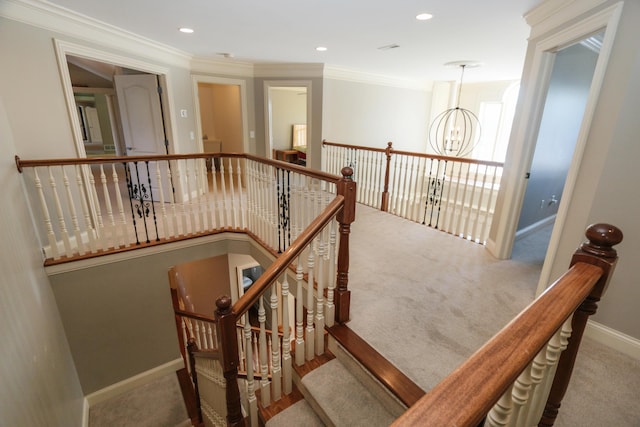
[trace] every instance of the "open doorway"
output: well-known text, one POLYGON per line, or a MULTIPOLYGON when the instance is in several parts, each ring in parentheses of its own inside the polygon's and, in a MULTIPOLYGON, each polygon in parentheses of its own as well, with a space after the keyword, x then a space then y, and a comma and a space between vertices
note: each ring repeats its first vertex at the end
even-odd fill
POLYGON ((307 142, 311 133, 310 119, 311 115, 310 82, 304 81, 265 81, 265 133, 267 141, 267 155, 277 160, 282 160, 306 166, 307 162, 307 142))
POLYGON ((543 265, 559 206, 563 198, 563 193, 568 172, 570 168, 588 100, 594 74, 604 35, 604 30, 556 52, 532 161, 528 174, 526 189, 518 221, 512 253, 512 259, 543 265))
POLYGON ((529 176, 516 231, 512 254, 512 258, 541 265, 544 261, 569 170, 574 154, 576 144, 582 123, 600 50, 604 36, 604 30, 560 50, 555 56, 534 153, 529 172, 529 176))

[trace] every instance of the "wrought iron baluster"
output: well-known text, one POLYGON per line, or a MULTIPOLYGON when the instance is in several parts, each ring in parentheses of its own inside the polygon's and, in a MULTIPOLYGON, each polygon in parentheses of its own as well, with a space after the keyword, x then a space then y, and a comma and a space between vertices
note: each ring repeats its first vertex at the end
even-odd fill
MULTIPOLYGON (((146 168, 148 181, 151 210, 153 215, 153 219, 156 236, 156 241, 160 241, 159 236, 156 213, 155 208, 155 201, 153 197, 153 191, 151 181, 151 176, 149 166, 149 161, 145 161, 146 168)), ((148 213, 148 208, 147 211, 148 213)))
MULTIPOLYGON (((129 194, 129 198, 132 220, 136 241, 136 245, 139 245, 140 243, 138 236, 137 227, 137 223, 135 215, 134 202, 133 204, 134 197, 134 186, 132 180, 131 172, 129 166, 127 162, 123 162, 125 172, 125 176, 127 188, 129 194)), ((136 188, 135 192, 137 192, 136 188)))
POLYGON ((276 168, 278 207, 279 214, 278 223, 278 252, 280 253, 286 249, 290 244, 291 239, 290 220, 290 171, 279 168, 276 168))

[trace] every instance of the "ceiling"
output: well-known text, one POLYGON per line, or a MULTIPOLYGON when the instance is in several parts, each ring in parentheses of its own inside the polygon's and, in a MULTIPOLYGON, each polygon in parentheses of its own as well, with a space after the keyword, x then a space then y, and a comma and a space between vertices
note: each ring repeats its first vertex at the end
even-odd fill
POLYGON ((459 79, 460 68, 443 66, 447 61, 479 61, 483 66, 465 72, 464 82, 520 79, 529 30, 522 16, 541 0, 400 0, 396 1, 386 0, 241 0, 50 0, 55 4, 193 55, 231 61, 275 63, 282 62, 322 63, 334 68, 423 82, 459 79), (423 11, 434 15, 430 21, 418 21, 414 17, 423 11), (192 34, 183 34, 177 30, 181 27, 190 27, 196 31, 192 34), (385 50, 378 48, 395 44, 400 47, 385 50), (326 52, 315 51, 316 46, 327 46, 326 52))

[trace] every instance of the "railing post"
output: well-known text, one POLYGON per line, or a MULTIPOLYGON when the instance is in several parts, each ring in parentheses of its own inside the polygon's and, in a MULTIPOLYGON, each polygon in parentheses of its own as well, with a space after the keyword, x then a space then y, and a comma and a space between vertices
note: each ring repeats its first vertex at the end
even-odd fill
POLYGON ((353 173, 353 169, 349 167, 344 167, 341 171, 343 177, 337 184, 337 194, 342 195, 345 199, 344 207, 337 213, 336 217, 339 224, 339 233, 340 235, 337 268, 335 304, 336 305, 335 320, 339 323, 343 323, 349 320, 350 300, 350 292, 348 288, 349 252, 349 237, 351 224, 355 219, 356 197, 356 184, 352 179, 353 173))
POLYGON ((218 336, 220 340, 219 347, 221 351, 223 372, 226 382, 227 426, 245 426, 245 422, 241 412, 241 404, 238 383, 238 367, 239 363, 238 348, 236 329, 236 317, 231 308, 232 302, 230 296, 222 295, 216 301, 216 307, 215 316, 217 320, 218 336))
POLYGON ((195 399, 197 410, 198 422, 202 424, 203 420, 200 400, 198 382, 195 364, 195 358, 193 353, 198 350, 197 345, 194 338, 190 338, 187 345, 188 359, 189 368, 191 375, 194 389, 195 399))
POLYGON ((590 294, 582 303, 575 312, 572 321, 572 334, 569 340, 567 348, 562 354, 558 363, 557 369, 546 405, 538 426, 549 427, 553 426, 571 377, 576 357, 588 318, 597 312, 597 304, 607 287, 617 261, 617 253, 613 246, 621 242, 623 238, 622 232, 616 227, 606 224, 593 224, 587 228, 586 235, 588 242, 583 243, 574 254, 571 261, 572 266, 579 262, 595 265, 603 269, 603 273, 600 279, 596 284, 590 294))
POLYGON ((386 164, 385 171, 384 184, 381 202, 381 211, 388 212, 388 199, 389 195, 388 191, 390 175, 390 167, 391 157, 393 149, 392 146, 392 142, 388 142, 388 144, 385 150, 386 158, 386 164))

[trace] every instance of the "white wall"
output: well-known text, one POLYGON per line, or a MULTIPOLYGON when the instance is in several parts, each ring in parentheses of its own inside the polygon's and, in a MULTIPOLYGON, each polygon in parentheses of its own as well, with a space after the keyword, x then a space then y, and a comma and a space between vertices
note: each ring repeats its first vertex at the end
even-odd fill
POLYGON ((624 240, 618 247, 620 260, 606 294, 594 319, 600 323, 640 340, 640 315, 637 307, 640 296, 639 276, 636 264, 640 257, 640 191, 637 186, 640 181, 640 169, 637 164, 640 157, 640 121, 637 116, 640 109, 640 51, 637 44, 640 39, 640 2, 626 1, 587 142, 576 186, 568 210, 568 219, 563 229, 557 256, 552 265, 552 278, 558 277, 568 264, 571 254, 583 238, 585 226, 594 222, 609 222, 621 228, 624 234, 624 240))
POLYGON ((391 140, 395 149, 410 151, 425 152, 431 99, 431 92, 424 90, 401 88, 325 78, 323 104, 323 139, 333 142, 379 148, 385 148, 391 140))
POLYGON ((0 352, 0 426, 80 426, 82 421, 83 396, 54 297, 45 274, 39 249, 40 245, 35 235, 20 176, 12 160, 12 153, 16 152, 10 125, 5 109, 5 100, 0 96, 0 152, 4 154, 0 159, 0 184, 5 202, 0 204, 0 246, 2 254, 0 261, 0 333, 2 340, 0 352))

